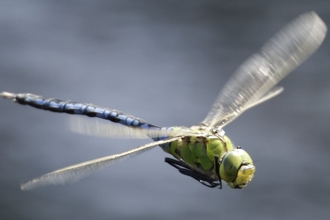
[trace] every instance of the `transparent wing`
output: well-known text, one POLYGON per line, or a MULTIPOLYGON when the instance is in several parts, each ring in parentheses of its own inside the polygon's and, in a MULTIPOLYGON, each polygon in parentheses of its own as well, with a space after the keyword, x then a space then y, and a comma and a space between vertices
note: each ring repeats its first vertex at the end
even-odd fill
POLYGON ((166 138, 169 136, 173 137, 174 136, 188 136, 197 135, 197 133, 192 131, 188 128, 184 127, 180 127, 180 129, 173 129, 179 127, 173 127, 151 128, 137 128, 129 127, 118 124, 109 123, 108 121, 103 121, 93 118, 74 117, 70 117, 69 122, 69 130, 73 132, 81 134, 101 137, 112 138, 132 138, 136 139, 155 138, 166 138))
POLYGON ((29 190, 40 187, 50 185, 61 185, 75 182, 90 175, 95 172, 104 168, 122 159, 125 159, 129 157, 146 151, 147 150, 151 149, 156 146, 178 140, 183 137, 174 137, 168 139, 154 142, 147 144, 119 154, 109 156, 96 159, 63 168, 44 175, 42 176, 21 184, 21 190, 29 190))
POLYGON ((235 119, 247 109, 256 105, 252 103, 260 104, 259 100, 274 86, 300 64, 316 51, 325 38, 327 27, 315 12, 310 12, 302 15, 290 23, 279 32, 262 47, 259 53, 253 55, 239 67, 221 91, 207 116, 203 121, 202 124, 211 128, 216 126, 223 127, 235 119))
MULTIPOLYGON (((246 110, 256 106, 274 97, 278 95, 282 92, 284 91, 283 87, 275 87, 273 88, 258 100, 256 102, 250 103, 250 104, 246 106, 244 110, 246 110)), ((232 115, 228 115, 227 117, 236 116, 233 114, 235 114, 233 111, 232 115)))
POLYGON ((251 102, 251 104, 249 101, 249 105, 246 106, 245 109, 246 110, 256 106, 278 95, 284 91, 284 88, 282 87, 274 87, 263 96, 255 102, 251 102))
POLYGON ((70 131, 77 133, 82 134, 101 137, 116 138, 131 138, 140 139, 151 138, 166 137, 171 134, 171 128, 163 128, 155 129, 157 128, 150 129, 134 128, 125 126, 118 124, 109 123, 108 121, 103 121, 92 118, 74 117, 70 117, 69 122, 69 127, 70 131))

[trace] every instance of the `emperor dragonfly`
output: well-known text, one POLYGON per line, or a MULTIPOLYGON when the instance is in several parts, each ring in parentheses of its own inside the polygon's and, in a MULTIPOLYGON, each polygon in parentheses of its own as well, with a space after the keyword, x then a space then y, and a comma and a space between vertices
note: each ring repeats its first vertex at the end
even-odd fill
POLYGON ((280 31, 262 47, 260 51, 246 60, 237 70, 221 91, 206 118, 198 125, 190 127, 158 127, 143 120, 116 110, 99 107, 95 105, 55 99, 48 99, 28 93, 17 94, 6 92, 0 93, 1 97, 11 99, 20 104, 27 105, 49 111, 84 115, 106 119, 127 126, 123 127, 100 124, 86 124, 82 121, 71 123, 74 131, 96 135, 114 136, 147 137, 153 138, 153 142, 119 154, 104 157, 63 168, 26 182, 21 185, 22 190, 27 190, 42 186, 62 184, 78 180, 121 159, 146 151, 159 145, 166 152, 172 155, 177 159, 166 158, 165 161, 179 170, 182 174, 190 176, 209 187, 222 187, 222 179, 232 188, 244 188, 253 178, 255 171, 255 167, 249 154, 239 147, 234 147, 231 141, 225 134, 222 128, 231 122, 248 109, 274 97, 283 91, 283 87, 273 87, 305 60, 314 53, 324 40, 327 29, 324 23, 315 12, 303 14, 280 31))

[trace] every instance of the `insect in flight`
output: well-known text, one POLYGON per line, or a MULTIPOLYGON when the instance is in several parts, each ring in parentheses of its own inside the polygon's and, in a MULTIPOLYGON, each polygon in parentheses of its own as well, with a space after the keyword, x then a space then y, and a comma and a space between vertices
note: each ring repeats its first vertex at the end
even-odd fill
POLYGON ((115 136, 146 137, 153 138, 153 142, 119 154, 108 156, 74 165, 57 170, 26 182, 21 185, 22 190, 30 190, 41 186, 63 184, 76 181, 121 159, 140 153, 158 146, 175 158, 165 158, 166 162, 176 168, 183 174, 189 176, 210 187, 222 187, 222 179, 232 188, 244 188, 252 179, 255 172, 255 167, 249 154, 239 147, 235 147, 225 133, 222 128, 231 122, 248 109, 274 97, 283 91, 283 87, 273 87, 318 49, 325 37, 328 28, 315 12, 309 12, 302 15, 290 23, 280 31, 262 47, 260 51, 247 59, 235 72, 221 91, 207 116, 200 124, 189 127, 159 127, 138 118, 113 109, 103 108, 90 104, 54 99, 49 99, 27 93, 16 94, 7 92, 0 93, 1 97, 11 99, 19 104, 26 105, 45 110, 56 112, 83 115, 109 120, 120 125, 116 126, 100 124, 85 124, 81 121, 73 126, 75 131, 96 135, 115 136))

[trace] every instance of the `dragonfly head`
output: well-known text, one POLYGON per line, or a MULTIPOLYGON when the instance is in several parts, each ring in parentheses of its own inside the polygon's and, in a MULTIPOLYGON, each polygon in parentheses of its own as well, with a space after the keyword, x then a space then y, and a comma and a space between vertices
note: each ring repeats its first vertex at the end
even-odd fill
POLYGON ((221 178, 222 179, 227 182, 228 185, 232 188, 244 188, 252 179, 254 175, 255 171, 255 167, 251 158, 249 154, 245 151, 241 149, 234 149, 225 154, 223 158, 222 159, 219 170, 219 174, 221 178))

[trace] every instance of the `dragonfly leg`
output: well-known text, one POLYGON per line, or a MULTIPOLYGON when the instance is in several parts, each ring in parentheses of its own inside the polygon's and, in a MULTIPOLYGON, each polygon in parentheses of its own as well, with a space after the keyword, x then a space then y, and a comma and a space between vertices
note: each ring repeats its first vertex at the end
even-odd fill
POLYGON ((221 186, 221 180, 219 184, 217 180, 203 174, 196 172, 198 171, 193 170, 182 161, 170 158, 165 158, 165 162, 166 162, 175 168, 182 174, 189 176, 193 178, 202 184, 208 187, 213 188, 218 187, 216 186, 221 186))
POLYGON ((219 160, 219 156, 217 155, 213 158, 215 158, 215 171, 217 176, 219 180, 219 188, 222 189, 222 180, 220 176, 220 170, 219 172, 220 167, 219 160))

